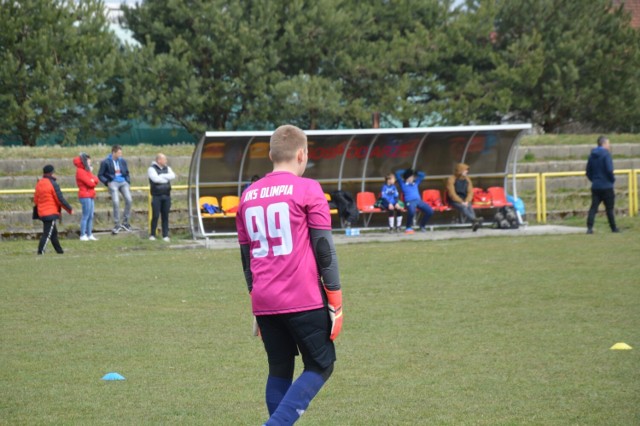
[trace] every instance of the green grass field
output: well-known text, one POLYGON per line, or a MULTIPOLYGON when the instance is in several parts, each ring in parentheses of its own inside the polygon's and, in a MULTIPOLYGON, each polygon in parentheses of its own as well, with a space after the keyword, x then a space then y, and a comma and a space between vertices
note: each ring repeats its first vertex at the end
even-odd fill
MULTIPOLYGON (((607 233, 600 217, 597 235, 520 236, 434 241, 343 245, 337 246, 345 299, 345 325, 337 344, 339 358, 334 374, 298 424, 305 425, 628 425, 640 423, 640 241, 636 230, 618 234, 607 233), (618 341, 632 345, 632 351, 609 350, 618 341)), ((266 360, 260 340, 251 336, 252 317, 237 250, 178 249, 132 236, 120 236, 89 243, 63 239, 64 255, 35 256, 36 241, 0 241, 0 347, 0 424, 167 425, 258 425, 266 419, 263 391, 266 377, 266 360), (101 376, 114 371, 126 376, 126 381, 102 381, 101 376)))

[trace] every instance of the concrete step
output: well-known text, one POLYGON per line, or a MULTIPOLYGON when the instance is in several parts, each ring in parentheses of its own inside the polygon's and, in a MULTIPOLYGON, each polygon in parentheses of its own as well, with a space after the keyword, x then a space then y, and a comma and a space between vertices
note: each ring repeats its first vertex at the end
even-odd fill
MULTIPOLYGON (((41 176, 6 176, 0 177, 0 189, 34 189, 37 181, 41 176)), ((71 174, 67 175, 58 175, 57 182, 62 189, 77 188, 75 177, 75 174, 71 174)), ((135 187, 145 187, 149 186, 149 181, 145 174, 131 174, 131 185, 135 187)), ((172 185, 186 185, 188 182, 188 174, 183 174, 176 172, 177 177, 172 183, 172 185)), ((97 187, 106 190, 106 186, 101 183, 97 187)))
MULTIPOLYGON (((19 176, 23 175, 37 177, 41 176, 43 167, 48 164, 53 165, 55 169, 62 170, 76 170, 71 159, 47 159, 40 158, 38 159, 23 159, 19 160, 13 159, 0 159, 0 169, 4 175, 19 176)), ((132 173, 142 171, 140 174, 145 173, 148 168, 155 159, 155 156, 135 156, 131 157, 125 157, 129 168, 132 173)), ((180 170, 188 172, 191 160, 191 156, 179 156, 175 157, 169 157, 169 164, 174 171, 180 170)), ((103 157, 99 158, 94 158, 94 173, 97 174, 99 169, 99 164, 103 157)))
MULTIPOLYGON (((518 161, 522 161, 527 157, 531 157, 536 160, 549 159, 583 159, 586 161, 591 151, 595 147, 595 143, 592 145, 560 145, 538 146, 520 146, 517 155, 518 161)), ((612 153, 615 159, 616 156, 630 158, 640 158, 640 144, 618 144, 612 143, 612 153)))
MULTIPOLYGON (((517 162, 517 173, 534 173, 557 172, 567 172, 584 171, 586 167, 586 160, 580 160, 558 161, 552 160, 554 161, 534 162, 517 162)), ((640 168, 640 158, 626 159, 616 159, 614 156, 614 166, 616 170, 631 169, 636 169, 640 168)), ((508 170, 512 170, 510 166, 508 170)))
MULTIPOLYGON (((31 212, 19 211, 5 211, 0 213, 0 223, 2 223, 2 229, 6 231, 28 229, 35 227, 39 229, 42 227, 41 221, 31 219, 31 212)), ((109 231, 113 228, 112 210, 97 210, 94 216, 94 229, 101 231, 109 231)), ((172 209, 170 213, 170 227, 184 227, 189 225, 189 214, 186 208, 184 209, 172 209)), ((131 225, 135 228, 146 229, 148 221, 148 211, 145 209, 133 209, 130 220, 131 225)), ((61 226, 65 229, 79 229, 81 216, 80 210, 71 215, 63 213, 61 226)))

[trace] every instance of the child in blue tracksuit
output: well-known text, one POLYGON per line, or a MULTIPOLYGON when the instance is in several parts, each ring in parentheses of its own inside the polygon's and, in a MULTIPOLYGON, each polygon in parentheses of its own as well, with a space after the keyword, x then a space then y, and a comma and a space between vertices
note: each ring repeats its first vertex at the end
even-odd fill
POLYGON ((419 185, 425 177, 424 172, 417 172, 410 168, 409 169, 396 171, 396 176, 400 184, 404 197, 404 202, 408 212, 407 217, 406 233, 410 234, 414 232, 412 228, 413 224, 413 219, 418 208, 423 214, 420 223, 420 231, 426 231, 425 225, 433 214, 433 209, 420 198, 419 185))
POLYGON ((385 183, 382 187, 381 192, 381 197, 382 203, 381 208, 388 211, 389 215, 388 219, 389 223, 389 232, 393 232, 395 224, 395 231, 398 232, 401 226, 402 220, 402 213, 404 210, 399 203, 399 193, 396 184, 396 179, 394 173, 390 173, 385 176, 385 183))

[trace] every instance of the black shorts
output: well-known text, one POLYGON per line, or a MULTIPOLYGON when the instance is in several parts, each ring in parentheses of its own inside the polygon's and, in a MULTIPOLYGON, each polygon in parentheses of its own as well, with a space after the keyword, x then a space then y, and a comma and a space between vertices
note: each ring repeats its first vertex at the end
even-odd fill
POLYGON ((331 366, 336 360, 335 348, 333 343, 330 339, 331 322, 326 307, 316 310, 287 314, 260 316, 256 318, 259 325, 264 346, 267 353, 269 364, 280 364, 292 361, 298 353, 301 353, 305 369, 320 372, 331 366))

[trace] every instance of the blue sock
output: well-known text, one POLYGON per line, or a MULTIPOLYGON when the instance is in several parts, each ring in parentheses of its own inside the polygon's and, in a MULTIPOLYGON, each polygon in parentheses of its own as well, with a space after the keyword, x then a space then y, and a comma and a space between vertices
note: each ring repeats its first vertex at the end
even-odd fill
POLYGON ((292 383, 292 379, 282 378, 270 375, 267 380, 266 389, 266 403, 270 417, 274 413, 292 383))
POLYGON ((305 371, 300 376, 290 387, 276 410, 265 424, 267 426, 271 425, 278 426, 293 425, 304 412, 307 408, 310 402, 322 387, 325 382, 321 375, 315 372, 305 371))

